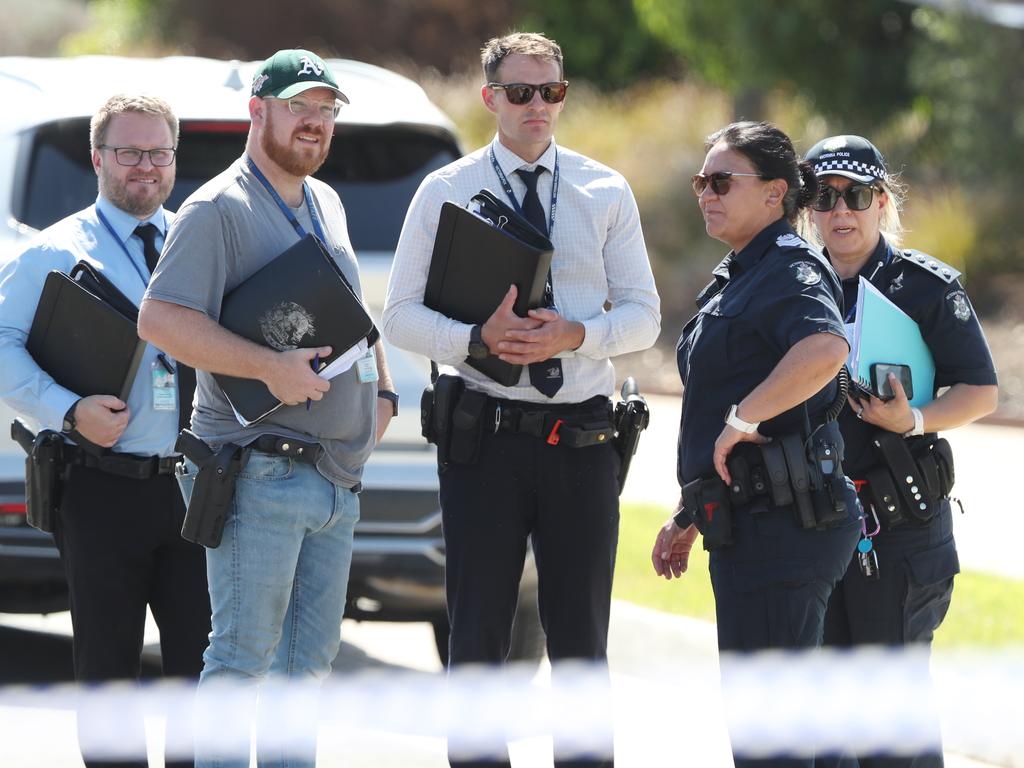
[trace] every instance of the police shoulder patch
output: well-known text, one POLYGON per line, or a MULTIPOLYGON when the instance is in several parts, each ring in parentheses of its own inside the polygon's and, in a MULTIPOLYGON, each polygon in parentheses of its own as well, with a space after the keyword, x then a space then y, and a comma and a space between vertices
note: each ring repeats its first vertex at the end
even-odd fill
POLYGON ((942 280, 948 284, 956 280, 962 274, 959 270, 927 254, 911 249, 904 249, 897 252, 905 263, 912 265, 942 280))
POLYGON ((789 269, 794 278, 799 282, 808 286, 815 285, 821 281, 821 270, 819 266, 811 261, 801 260, 790 263, 789 269))
POLYGON ((811 246, 806 241, 797 235, 792 233, 788 233, 779 236, 776 241, 776 245, 779 247, 788 248, 808 248, 811 246))
POLYGON ((962 323, 968 322, 972 315, 972 309, 964 290, 959 289, 950 292, 946 294, 945 300, 947 307, 956 319, 962 323))

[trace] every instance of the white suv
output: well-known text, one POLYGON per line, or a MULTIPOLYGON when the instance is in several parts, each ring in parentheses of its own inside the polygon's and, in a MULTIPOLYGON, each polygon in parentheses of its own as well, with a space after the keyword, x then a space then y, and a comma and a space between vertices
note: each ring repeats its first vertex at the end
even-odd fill
MULTIPOLYGON (((184 57, 146 60, 109 57, 47 59, 0 57, 0 99, 9 106, 0 114, 0 260, 12 257, 36 231, 95 201, 96 183, 88 149, 89 118, 114 92, 149 92, 168 100, 181 122, 176 185, 167 206, 174 211, 191 192, 240 156, 248 128, 248 86, 257 64, 184 57)), ((434 453, 419 434, 418 403, 430 369, 425 359, 388 347, 388 359, 402 402, 402 411, 366 467, 346 614, 359 619, 432 621, 442 658, 446 656, 447 636, 443 584, 444 555, 434 453)), ((409 201, 425 175, 461 155, 453 124, 415 83, 388 70, 348 60, 328 62, 351 101, 339 114, 329 159, 316 176, 336 188, 347 210, 350 234, 359 259, 364 295, 373 313, 379 318, 392 257, 409 201)), ((51 538, 25 525, 22 451, 9 437, 8 426, 14 414, 0 403, 0 612, 45 612, 67 608, 64 576, 51 538)), ((537 611, 532 563, 525 576, 512 653, 519 658, 535 658, 544 652, 537 611)))

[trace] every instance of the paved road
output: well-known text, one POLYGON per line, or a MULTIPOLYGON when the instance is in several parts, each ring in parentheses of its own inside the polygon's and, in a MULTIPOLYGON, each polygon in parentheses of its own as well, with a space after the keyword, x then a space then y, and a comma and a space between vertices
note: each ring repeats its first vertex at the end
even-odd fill
MULTIPOLYGON (((947 434, 954 451, 956 479, 953 495, 962 500, 965 514, 956 513, 955 529, 961 564, 965 568, 1024 579, 1024 558, 1020 554, 1020 542, 1024 540, 1024 493, 1012 490, 1013 482, 1021 476, 1020 460, 1024 452, 1024 428, 981 424, 964 427, 947 434)), ((680 411, 680 398, 652 395, 648 400, 652 415, 650 427, 643 434, 624 492, 626 500, 649 502, 671 507, 678 498, 679 490, 675 475, 676 443, 680 411)))

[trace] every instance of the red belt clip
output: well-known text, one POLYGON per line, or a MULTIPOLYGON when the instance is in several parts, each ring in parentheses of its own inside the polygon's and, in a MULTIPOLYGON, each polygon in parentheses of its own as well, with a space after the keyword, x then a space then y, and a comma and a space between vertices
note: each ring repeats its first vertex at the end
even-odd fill
POLYGON ((855 489, 858 494, 862 491, 863 487, 867 485, 868 481, 866 479, 862 480, 858 480, 854 479, 853 482, 855 486, 855 489))
POLYGON ((557 419, 546 440, 547 443, 553 446, 559 444, 560 438, 558 432, 564 420, 557 419))

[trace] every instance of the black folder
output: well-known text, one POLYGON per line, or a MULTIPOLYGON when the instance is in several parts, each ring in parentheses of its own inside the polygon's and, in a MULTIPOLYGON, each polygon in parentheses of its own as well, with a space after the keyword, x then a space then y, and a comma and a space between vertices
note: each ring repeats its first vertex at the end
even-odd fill
POLYGON ((25 347, 40 367, 62 386, 82 397, 99 394, 114 395, 126 401, 145 349, 145 343, 136 336, 138 308, 103 275, 86 262, 80 262, 67 274, 54 270, 47 275, 25 347))
MULTIPOLYGON (((460 322, 476 324, 485 322, 493 313, 513 283, 517 286, 517 297, 514 307, 515 314, 525 317, 529 309, 541 306, 553 252, 551 241, 530 224, 524 217, 487 190, 483 190, 471 200, 469 209, 447 201, 442 207, 424 294, 424 305, 460 322)), ((518 383, 522 368, 491 356, 483 360, 466 359, 467 364, 504 386, 512 386, 518 383)))
MULTIPOLYGON (((307 235, 248 278, 225 296, 221 306, 220 324, 225 328, 256 343, 283 351, 288 349, 332 346, 332 355, 320 360, 320 370, 364 338, 369 346, 376 342, 378 333, 367 311, 336 263, 315 235, 307 235)), ((262 381, 219 374, 213 375, 234 409, 249 424, 259 421, 282 405, 262 381)))

